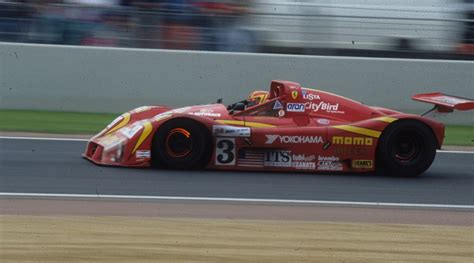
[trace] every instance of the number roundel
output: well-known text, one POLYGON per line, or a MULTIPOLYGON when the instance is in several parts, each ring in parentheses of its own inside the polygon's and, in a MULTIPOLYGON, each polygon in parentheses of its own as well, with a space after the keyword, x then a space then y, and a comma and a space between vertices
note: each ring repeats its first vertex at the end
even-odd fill
POLYGON ((218 165, 235 165, 235 139, 233 138, 217 138, 216 143, 216 160, 215 164, 218 165))

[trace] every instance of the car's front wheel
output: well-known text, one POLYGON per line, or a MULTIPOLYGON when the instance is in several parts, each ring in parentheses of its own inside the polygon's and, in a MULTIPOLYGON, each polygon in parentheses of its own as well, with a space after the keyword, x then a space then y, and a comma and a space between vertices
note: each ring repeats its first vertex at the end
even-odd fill
POLYGON ((152 164, 155 166, 174 169, 192 169, 203 168, 209 161, 211 153, 211 137, 208 129, 201 124, 193 120, 185 118, 179 118, 168 121, 159 127, 154 136, 152 144, 152 164))
POLYGON ((437 146, 437 141, 431 129, 424 124, 416 120, 401 120, 392 124, 384 130, 377 146, 376 159, 377 171, 381 174, 399 176, 415 176, 419 175, 429 168, 435 158, 437 146))

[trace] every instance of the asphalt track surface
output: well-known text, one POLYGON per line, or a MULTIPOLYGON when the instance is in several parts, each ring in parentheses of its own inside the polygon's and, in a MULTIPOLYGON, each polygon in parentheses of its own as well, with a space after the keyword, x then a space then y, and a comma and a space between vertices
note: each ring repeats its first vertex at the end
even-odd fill
POLYGON ((0 192, 15 193, 79 194, 94 195, 124 195, 229 198, 306 200, 390 203, 460 205, 474 206, 474 154, 468 153, 439 152, 431 168, 420 177, 412 178, 378 176, 370 174, 330 174, 242 172, 196 171, 178 171, 105 167, 95 165, 80 157, 86 145, 85 141, 67 141, 8 139, 1 138, 0 143, 0 192))

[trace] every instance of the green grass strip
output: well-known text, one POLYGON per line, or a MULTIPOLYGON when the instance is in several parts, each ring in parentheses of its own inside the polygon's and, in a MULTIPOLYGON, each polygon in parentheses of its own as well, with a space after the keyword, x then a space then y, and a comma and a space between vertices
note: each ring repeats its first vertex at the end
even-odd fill
POLYGON ((474 126, 463 126, 453 125, 449 125, 447 126, 446 127, 445 134, 445 138, 444 145, 448 145, 469 146, 474 146, 474 126))
POLYGON ((0 131, 31 132, 61 134, 96 134, 120 114, 80 113, 72 112, 33 111, 25 110, 0 110, 0 131))
MULTIPOLYGON (((0 110, 0 131, 29 132, 61 134, 96 134, 120 114, 85 113, 71 112, 34 111, 26 110, 0 110)), ((445 145, 474 146, 474 126, 463 126, 451 125, 446 127, 445 145)))

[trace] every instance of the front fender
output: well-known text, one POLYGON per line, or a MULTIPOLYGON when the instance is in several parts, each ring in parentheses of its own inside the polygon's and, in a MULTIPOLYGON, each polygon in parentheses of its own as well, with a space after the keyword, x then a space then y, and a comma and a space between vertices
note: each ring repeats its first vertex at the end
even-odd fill
POLYGON ((134 123, 138 121, 150 118, 157 115, 171 110, 172 109, 164 106, 141 106, 143 107, 136 108, 130 111, 126 112, 122 114, 112 121, 109 125, 96 135, 93 138, 101 137, 105 135, 110 134, 126 126, 134 123))
POLYGON ((164 113, 171 109, 163 106, 143 106, 122 114, 110 123, 106 128, 90 139, 83 155, 86 158, 98 164, 106 165, 125 166, 149 166, 149 160, 150 152, 146 150, 150 146, 145 145, 147 138, 153 133, 154 127, 153 123, 151 119, 164 113), (144 150, 139 149, 144 148, 144 150))
POLYGON ((396 114, 398 115, 393 115, 389 117, 397 118, 399 120, 407 119, 411 119, 419 121, 424 124, 431 129, 436 138, 436 139, 438 143, 437 148, 440 149, 443 144, 445 133, 445 126, 444 124, 433 119, 417 115, 407 114, 396 114))

